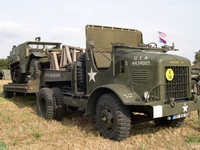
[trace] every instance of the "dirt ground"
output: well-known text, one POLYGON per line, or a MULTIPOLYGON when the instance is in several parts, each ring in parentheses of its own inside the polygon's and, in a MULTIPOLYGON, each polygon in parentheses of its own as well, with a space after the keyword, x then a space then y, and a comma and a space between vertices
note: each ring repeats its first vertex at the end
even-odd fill
POLYGON ((9 80, 0 80, 0 88, 4 86, 3 85, 13 81, 9 80))
MULTIPOLYGON (((7 148, 11 150, 33 150, 37 149, 46 150, 91 150, 127 150, 125 149, 134 150, 186 150, 191 149, 196 150, 200 149, 200 133, 198 130, 199 126, 197 123, 197 112, 192 112, 188 118, 186 118, 184 125, 180 128, 157 127, 153 122, 148 122, 132 125, 130 136, 126 139, 120 142, 117 142, 101 137, 94 120, 84 115, 84 110, 70 111, 68 110, 67 116, 61 121, 49 121, 37 116, 36 111, 35 97, 14 97, 11 99, 4 99, 1 94, 0 101, 0 150, 3 142, 7 148)), ((3 85, 11 81, 6 80, 0 80, 0 92, 2 90, 3 85)))

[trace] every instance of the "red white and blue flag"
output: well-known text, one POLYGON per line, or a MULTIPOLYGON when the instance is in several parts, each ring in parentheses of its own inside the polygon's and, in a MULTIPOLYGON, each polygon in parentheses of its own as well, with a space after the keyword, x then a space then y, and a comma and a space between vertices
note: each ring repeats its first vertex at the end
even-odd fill
POLYGON ((166 33, 158 31, 159 37, 159 42, 165 44, 167 43, 166 38, 167 34, 166 36, 166 33))

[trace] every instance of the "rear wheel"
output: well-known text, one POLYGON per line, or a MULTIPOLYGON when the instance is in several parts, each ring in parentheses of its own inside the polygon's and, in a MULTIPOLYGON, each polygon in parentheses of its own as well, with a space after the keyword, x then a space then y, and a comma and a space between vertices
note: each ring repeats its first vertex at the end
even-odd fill
POLYGON ((6 98, 12 98, 13 96, 13 92, 5 90, 4 88, 3 90, 3 97, 6 98))
POLYGON ((72 111, 75 111, 79 109, 79 108, 72 106, 68 106, 67 108, 72 111))
POLYGON ((54 119, 58 120, 62 120, 62 118, 66 116, 66 106, 67 105, 63 104, 63 96, 62 92, 59 88, 55 87, 53 89, 52 87, 53 95, 54 102, 55 104, 54 119))
POLYGON ((48 120, 53 119, 54 117, 54 109, 53 94, 53 90, 48 88, 43 88, 41 89, 40 89, 38 94, 37 97, 37 114, 42 117, 48 120))
POLYGON ((103 137, 108 138, 112 140, 120 141, 129 136, 130 132, 130 127, 131 127, 130 123, 131 123, 129 111, 127 107, 123 105, 119 99, 116 95, 112 93, 108 93, 101 96, 98 101, 96 108, 96 122, 99 129, 103 137))

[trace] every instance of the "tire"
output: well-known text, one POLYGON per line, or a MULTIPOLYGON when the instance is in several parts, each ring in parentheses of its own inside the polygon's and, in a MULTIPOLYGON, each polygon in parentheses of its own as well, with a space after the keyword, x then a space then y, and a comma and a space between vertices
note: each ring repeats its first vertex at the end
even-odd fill
POLYGON ((3 91, 3 97, 6 98, 12 98, 13 96, 13 92, 9 91, 6 91, 4 88, 3 91))
POLYGON ((79 108, 72 106, 68 106, 67 108, 72 111, 75 111, 79 109, 79 108))
POLYGON ((35 80, 40 78, 41 72, 41 67, 39 61, 35 58, 31 60, 30 65, 30 71, 29 69, 30 75, 30 80, 35 80))
POLYGON ((85 69, 86 71, 85 62, 85 55, 86 57, 85 53, 81 55, 77 60, 77 61, 81 62, 81 66, 77 66, 77 79, 78 87, 83 91, 87 90, 86 89, 86 76, 85 69))
POLYGON ((25 93, 16 92, 15 95, 18 96, 25 96, 25 93))
POLYGON ((37 104, 36 102, 37 108, 37 112, 38 116, 40 116, 46 119, 46 120, 50 120, 54 118, 54 109, 53 94, 53 90, 48 88, 43 88, 39 90, 37 97, 37 104))
POLYGON ((100 97, 97 103, 96 110, 96 120, 97 126, 100 131, 101 135, 106 138, 108 138, 112 140, 119 141, 124 139, 128 137, 130 133, 131 122, 130 117, 129 109, 125 106, 124 106, 116 95, 112 93, 107 93, 109 94, 105 94, 100 97))
POLYGON ((13 83, 15 83, 19 84, 20 83, 21 75, 19 64, 15 66, 16 67, 11 68, 11 78, 13 83))
POLYGON ((154 120, 154 123, 158 126, 165 126, 169 127, 178 128, 182 126, 185 120, 185 116, 184 118, 181 118, 173 120, 167 120, 167 118, 162 118, 154 120))
POLYGON ((62 120, 66 115, 66 106, 67 105, 63 104, 63 96, 62 92, 59 88, 55 87, 53 88, 52 89, 53 93, 54 105, 55 109, 54 107, 54 116, 53 118, 57 120, 62 120))

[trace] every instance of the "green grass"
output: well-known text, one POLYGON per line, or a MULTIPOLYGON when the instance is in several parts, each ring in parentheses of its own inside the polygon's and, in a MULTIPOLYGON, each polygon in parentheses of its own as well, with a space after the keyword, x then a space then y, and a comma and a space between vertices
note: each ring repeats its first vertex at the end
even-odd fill
POLYGON ((5 144, 4 142, 0 141, 0 150, 8 150, 8 149, 5 144))
POLYGON ((41 133, 37 132, 36 131, 33 135, 33 136, 35 139, 39 139, 42 135, 41 133))
POLYGON ((0 97, 0 102, 5 102, 6 100, 4 98, 0 97))
POLYGON ((186 141, 189 143, 200 143, 200 136, 194 136, 192 135, 188 137, 186 141))
POLYGON ((16 140, 14 140, 13 145, 13 146, 17 146, 18 145, 18 141, 16 140))

